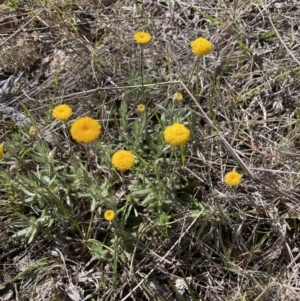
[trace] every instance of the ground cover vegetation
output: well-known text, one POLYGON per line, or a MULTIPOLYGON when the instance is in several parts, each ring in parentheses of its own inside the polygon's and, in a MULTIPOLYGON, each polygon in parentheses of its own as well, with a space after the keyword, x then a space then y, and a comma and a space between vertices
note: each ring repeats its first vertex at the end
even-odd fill
POLYGON ((9 0, 0 2, 0 300, 137 300, 177 301, 182 300, 232 301, 299 300, 300 236, 299 106, 300 82, 299 33, 300 1, 240 0, 187 1, 121 0, 9 0))

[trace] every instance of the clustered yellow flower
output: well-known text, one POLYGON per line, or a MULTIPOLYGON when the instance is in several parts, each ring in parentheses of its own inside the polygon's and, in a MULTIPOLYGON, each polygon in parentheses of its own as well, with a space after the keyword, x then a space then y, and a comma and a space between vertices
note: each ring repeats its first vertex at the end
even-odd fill
POLYGON ((239 185, 241 181, 243 175, 234 170, 231 171, 227 173, 226 174, 224 178, 226 184, 232 187, 239 185))
POLYGON ((29 135, 32 136, 36 136, 37 132, 36 128, 34 127, 30 127, 29 131, 29 135))
POLYGON ((110 209, 111 210, 107 210, 104 212, 104 216, 105 220, 110 221, 112 221, 115 217, 115 211, 110 209))
POLYGON ((134 38, 137 43, 140 44, 146 44, 150 42, 151 40, 151 35, 149 33, 141 31, 134 33, 134 38))
POLYGON ((70 131, 72 138, 76 141, 80 143, 89 143, 98 139, 101 134, 102 130, 102 127, 100 123, 96 120, 90 117, 80 117, 73 123, 70 129, 70 131))
POLYGON ((59 120, 67 120, 71 117, 72 113, 72 110, 68 105, 62 104, 55 107, 52 112, 52 116, 56 119, 59 120))
POLYGON ((181 93, 177 92, 176 92, 173 97, 173 100, 178 103, 182 102, 183 98, 183 95, 181 93))
POLYGON ((124 171, 128 170, 132 168, 135 162, 134 155, 129 151, 124 150, 120 150, 116 152, 113 155, 111 160, 113 165, 117 170, 124 171))
POLYGON ((208 54, 212 51, 212 43, 204 38, 200 37, 190 42, 191 50, 193 53, 194 54, 198 56, 204 56, 208 54))
POLYGON ((186 144, 190 138, 190 131, 185 125, 175 122, 174 124, 166 127, 164 131, 164 138, 166 142, 172 146, 182 146, 186 144))
POLYGON ((0 161, 4 156, 4 149, 3 145, 0 145, 0 161))
POLYGON ((139 104, 137 107, 137 111, 140 113, 144 113, 146 108, 144 104, 139 104))

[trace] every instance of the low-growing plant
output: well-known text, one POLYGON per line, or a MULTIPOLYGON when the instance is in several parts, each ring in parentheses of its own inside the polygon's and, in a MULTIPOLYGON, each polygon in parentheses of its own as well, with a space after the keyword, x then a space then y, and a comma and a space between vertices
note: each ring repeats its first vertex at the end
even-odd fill
MULTIPOLYGON (((21 28, 1 43, 15 43, 18 47, 8 47, 0 62, 18 72, 28 63, 26 77, 19 86, 13 76, 0 90, 0 110, 2 121, 0 131, 0 210, 1 232, 0 260, 8 260, 3 266, 4 286, 12 282, 23 297, 17 296, 18 300, 126 300, 271 300, 272 288, 287 280, 293 296, 296 285, 294 269, 299 258, 294 256, 299 238, 298 231, 297 187, 299 180, 297 158, 299 106, 287 99, 294 97, 295 84, 299 78, 299 65, 291 47, 298 47, 285 37, 265 12, 269 6, 219 1, 217 12, 185 3, 176 1, 165 3, 112 1, 38 1, 33 12, 34 1, 7 1, 14 12, 24 12, 24 20, 18 16, 21 28), (277 47, 268 52, 281 61, 290 56, 292 60, 283 68, 264 70, 269 63, 258 51, 264 42, 277 47), (270 28, 252 35, 247 26, 262 16, 262 23, 269 19, 270 28), (35 42, 50 36, 54 43, 37 49, 35 42), (243 13, 250 8, 256 12, 251 23, 243 13), (185 27, 195 16, 197 20, 193 29, 185 27), (131 14, 140 11, 137 19, 125 12, 130 8, 131 14), (20 45, 31 45, 24 51, 20 45), (185 34, 173 36, 177 30, 185 34), (19 36, 27 39, 18 42, 19 36), (167 25, 165 18, 173 21, 167 25), (6 89, 9 82, 13 88, 6 89)), ((275 24, 282 17, 278 12, 275 24)), ((1 29, 7 23, 0 20, 1 29)))

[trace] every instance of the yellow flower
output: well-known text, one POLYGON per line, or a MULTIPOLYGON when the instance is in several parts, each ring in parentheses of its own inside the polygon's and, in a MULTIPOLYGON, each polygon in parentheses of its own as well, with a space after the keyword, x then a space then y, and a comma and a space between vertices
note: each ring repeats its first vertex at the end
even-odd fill
POLYGON ((140 113, 143 113, 144 112, 146 108, 145 105, 141 104, 140 103, 137 107, 137 111, 140 113))
POLYGON ((4 149, 3 145, 0 145, 0 161, 4 156, 4 149))
POLYGON ((115 212, 112 210, 107 210, 104 212, 104 216, 105 220, 110 221, 112 221, 115 217, 115 212))
POLYGON ((243 175, 234 170, 227 173, 226 174, 224 178, 225 181, 227 185, 231 186, 231 187, 239 185, 241 181, 243 175))
POLYGON ((192 53, 198 56, 203 56, 209 54, 212 50, 212 43, 204 38, 200 37, 195 40, 191 42, 190 43, 192 53))
POLYGON ((68 105, 62 104, 55 107, 52 112, 52 116, 56 119, 59 120, 67 120, 71 117, 72 113, 72 110, 68 105))
POLYGON ((137 43, 140 44, 145 44, 149 43, 151 39, 151 35, 149 33, 140 31, 134 34, 134 38, 137 43))
POLYGON ((111 160, 114 167, 119 170, 121 171, 125 171, 128 170, 133 167, 133 166, 135 162, 134 155, 129 151, 124 150, 120 150, 114 153, 111 160))
POLYGON ((90 117, 81 117, 76 120, 72 125, 70 129, 70 132, 73 139, 78 142, 83 143, 88 143, 93 141, 97 139, 100 135, 102 131, 102 127, 100 123, 96 120, 90 117))
POLYGON ((173 97, 173 100, 178 103, 180 103, 183 99, 183 95, 181 93, 177 92, 176 92, 173 97))
POLYGON ((167 143, 173 146, 181 146, 186 144, 190 138, 190 130, 182 124, 178 123, 174 123, 173 125, 169 126, 166 127, 164 131, 164 138, 167 143))
POLYGON ((32 127, 29 129, 29 135, 32 136, 36 136, 37 132, 36 128, 32 127))

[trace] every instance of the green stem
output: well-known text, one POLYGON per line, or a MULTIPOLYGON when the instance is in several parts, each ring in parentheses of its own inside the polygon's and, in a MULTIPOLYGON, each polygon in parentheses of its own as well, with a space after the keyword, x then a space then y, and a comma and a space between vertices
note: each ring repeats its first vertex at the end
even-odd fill
POLYGON ((144 58, 143 60, 144 55, 143 52, 143 48, 141 45, 141 63, 140 67, 141 71, 141 77, 142 93, 143 103, 146 103, 145 100, 144 82, 144 75, 143 64, 144 58))

